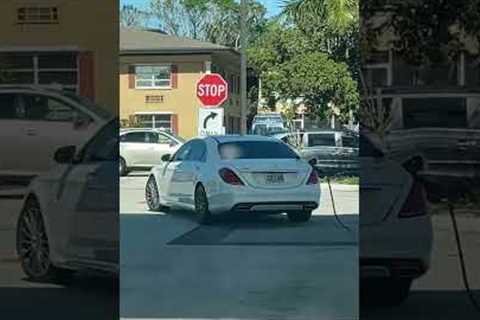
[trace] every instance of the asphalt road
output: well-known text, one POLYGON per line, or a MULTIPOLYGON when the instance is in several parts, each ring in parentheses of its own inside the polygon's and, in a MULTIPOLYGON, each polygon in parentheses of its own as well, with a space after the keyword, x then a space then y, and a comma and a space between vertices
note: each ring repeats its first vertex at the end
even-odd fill
POLYGON ((50 283, 38 283, 29 281, 22 272, 15 254, 15 223, 20 207, 21 201, 17 200, 0 199, 0 319, 15 319, 21 320, 25 319, 76 320, 99 320, 118 319, 118 279, 94 276, 90 274, 78 274, 69 286, 63 286, 50 283))
POLYGON ((224 319, 358 319, 358 284, 357 247, 358 189, 354 187, 334 186, 334 194, 340 218, 353 231, 347 231, 337 223, 332 215, 327 192, 323 192, 322 205, 310 222, 303 224, 292 224, 283 216, 253 217, 227 217, 212 226, 198 226, 192 214, 187 212, 163 213, 152 213, 147 211, 144 199, 145 174, 140 173, 121 179, 121 259, 120 314, 122 318, 224 319))

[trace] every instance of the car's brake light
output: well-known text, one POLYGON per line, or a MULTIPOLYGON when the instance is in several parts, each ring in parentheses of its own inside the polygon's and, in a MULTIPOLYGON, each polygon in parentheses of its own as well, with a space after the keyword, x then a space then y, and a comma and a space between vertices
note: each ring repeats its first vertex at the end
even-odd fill
POLYGON ((218 171, 220 176, 223 180, 225 182, 232 185, 244 185, 244 184, 237 174, 230 169, 226 168, 224 168, 218 171))
POLYGON ((314 185, 319 183, 318 175, 315 169, 314 168, 311 172, 309 177, 307 181, 307 185, 314 185))
POLYGON ((407 198, 404 203, 402 208, 399 214, 399 217, 404 218, 420 216, 425 215, 427 212, 426 200, 424 188, 423 184, 418 181, 414 182, 412 187, 407 198))

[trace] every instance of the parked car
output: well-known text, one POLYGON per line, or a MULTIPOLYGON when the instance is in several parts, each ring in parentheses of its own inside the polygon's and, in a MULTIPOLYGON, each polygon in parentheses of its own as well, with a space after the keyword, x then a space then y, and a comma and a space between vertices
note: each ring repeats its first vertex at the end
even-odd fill
POLYGON ((391 111, 391 120, 387 128, 386 141, 386 146, 389 156, 400 161, 412 153, 421 152, 425 155, 429 170, 437 171, 468 172, 475 172, 480 166, 480 91, 476 89, 453 89, 448 92, 429 89, 417 90, 392 88, 382 90, 382 104, 391 111))
POLYGON ((388 304, 398 304, 405 300, 408 296, 412 281, 423 275, 429 269, 433 238, 431 220, 427 210, 427 204, 423 185, 417 174, 422 168, 422 157, 414 156, 402 164, 388 159, 385 155, 385 150, 373 139, 361 134, 360 139, 360 160, 361 164, 360 187, 360 243, 359 250, 360 262, 361 294, 367 299, 388 304))
POLYGON ((118 255, 119 251, 118 236, 119 223, 118 168, 118 120, 115 119, 103 126, 83 147, 67 146, 58 149, 54 157, 57 164, 52 170, 35 178, 29 186, 17 223, 16 248, 24 273, 30 278, 36 281, 64 281, 69 279, 73 272, 81 270, 95 270, 112 273, 118 273, 118 255))
POLYGON ((119 167, 120 175, 125 176, 132 170, 145 169, 151 169, 152 167, 161 163, 161 157, 165 154, 173 154, 185 141, 183 138, 159 129, 146 128, 140 129, 129 129, 121 130, 120 135, 120 156, 119 167))
POLYGON ((320 191, 317 174, 310 164, 303 160, 288 146, 273 138, 258 136, 236 136, 214 136, 192 140, 183 145, 174 155, 163 155, 163 164, 152 168, 146 187, 146 201, 151 211, 163 210, 170 207, 194 210, 200 223, 207 223, 211 221, 212 216, 226 212, 253 213, 272 213, 277 214, 286 212, 290 221, 306 221, 310 219, 313 210, 318 207, 320 199, 320 191))
POLYGON ((284 120, 281 113, 260 113, 256 115, 253 119, 252 124, 251 133, 255 135, 271 135, 276 132, 281 132, 285 129, 284 120))
POLYGON ((16 176, 20 177, 33 176, 47 171, 54 165, 53 154, 60 147, 66 145, 79 145, 86 140, 112 117, 105 109, 97 106, 88 100, 69 92, 52 89, 42 89, 37 87, 23 86, 0 86, 0 143, 2 150, 0 157, 0 176, 16 176))
POLYGON ((297 149, 301 156, 308 161, 312 159, 316 159, 317 165, 325 175, 331 175, 350 174, 357 175, 359 167, 358 158, 358 136, 355 132, 345 131, 321 130, 322 131, 302 132, 291 132, 272 135, 277 138, 297 149))

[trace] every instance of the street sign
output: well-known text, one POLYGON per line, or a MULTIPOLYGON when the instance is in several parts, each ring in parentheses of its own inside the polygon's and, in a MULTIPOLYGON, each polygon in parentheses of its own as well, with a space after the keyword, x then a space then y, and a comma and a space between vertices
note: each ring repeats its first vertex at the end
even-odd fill
POLYGON ((224 110, 223 108, 199 108, 198 135, 200 136, 219 135, 223 135, 225 131, 223 126, 224 110))
POLYGON ((223 78, 220 74, 205 74, 197 83, 196 90, 196 94, 201 103, 204 108, 215 108, 219 106, 228 99, 229 90, 228 88, 228 84, 223 78))

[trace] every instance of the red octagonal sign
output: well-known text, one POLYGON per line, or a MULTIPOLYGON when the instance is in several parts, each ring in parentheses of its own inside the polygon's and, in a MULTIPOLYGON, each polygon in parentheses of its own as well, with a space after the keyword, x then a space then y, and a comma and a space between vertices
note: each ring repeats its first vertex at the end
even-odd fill
POLYGON ((220 74, 206 74, 197 82, 196 91, 197 97, 205 108, 212 108, 216 107, 220 105, 228 99, 228 84, 223 78, 220 74))

